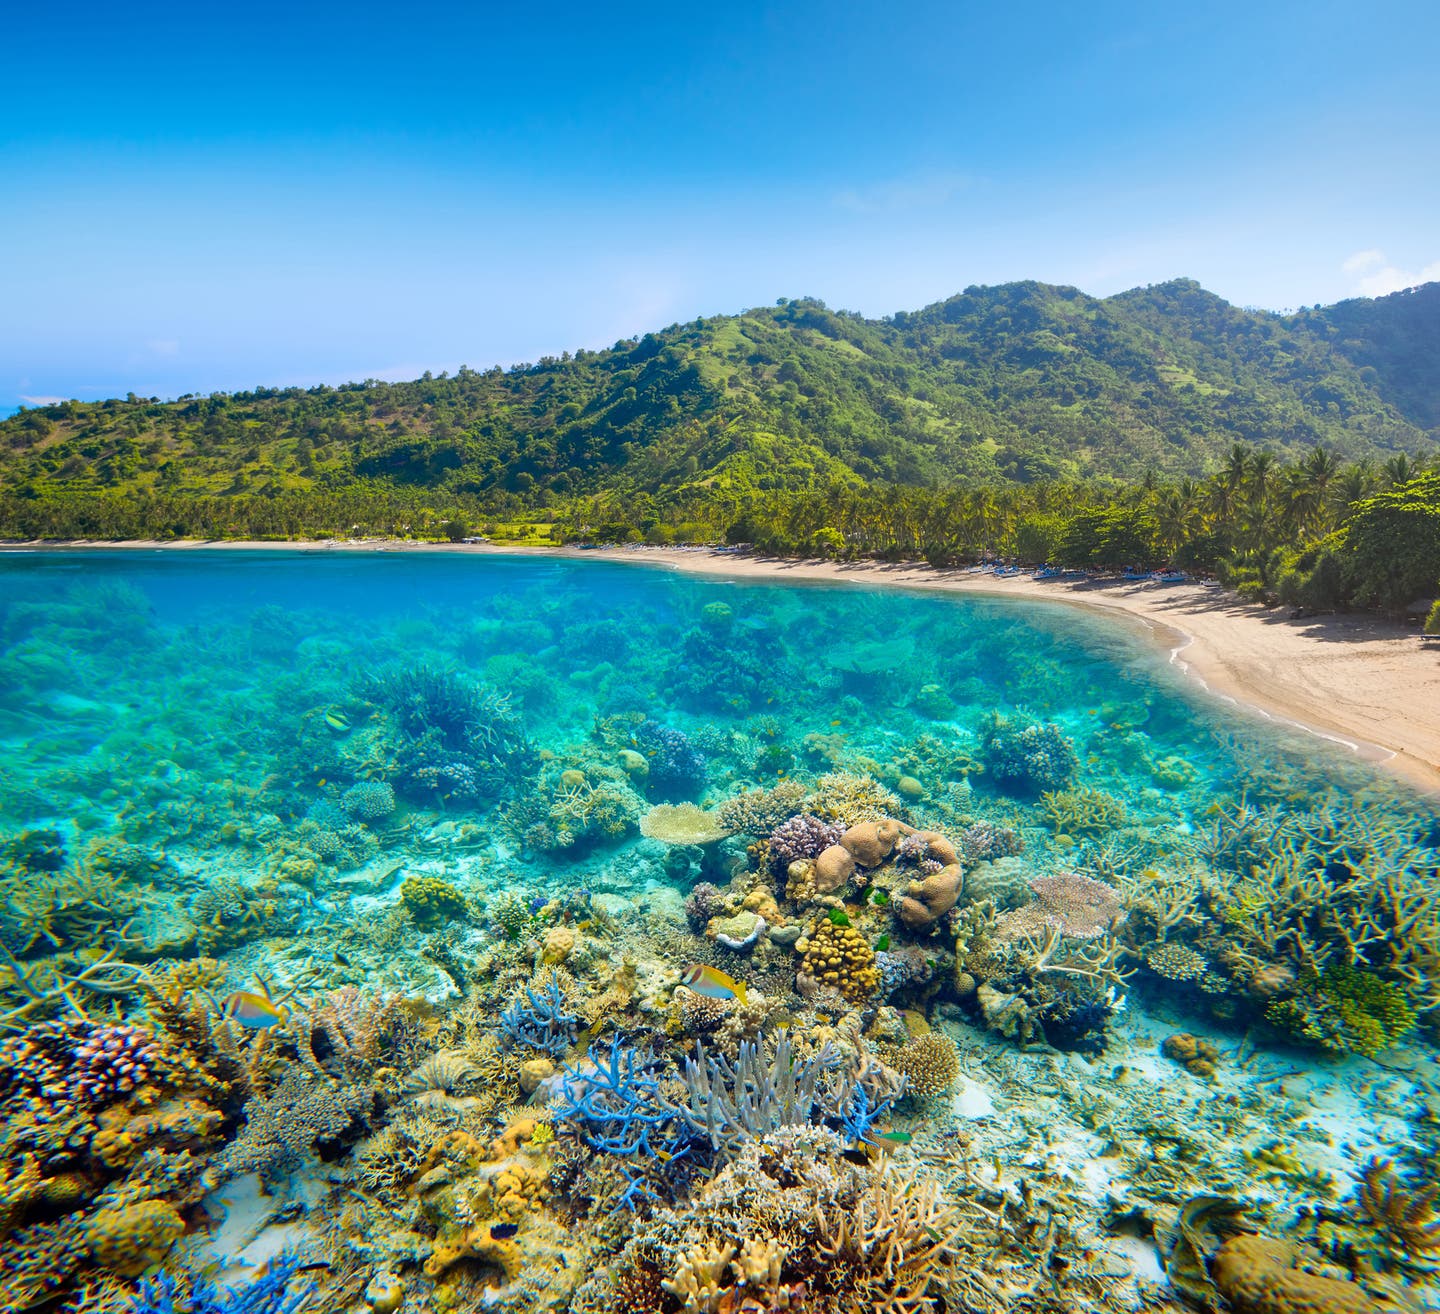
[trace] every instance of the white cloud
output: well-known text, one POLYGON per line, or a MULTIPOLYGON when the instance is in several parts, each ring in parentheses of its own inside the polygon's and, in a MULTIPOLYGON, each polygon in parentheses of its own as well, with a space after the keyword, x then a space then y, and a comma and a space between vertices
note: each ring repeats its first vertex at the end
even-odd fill
POLYGON ((20 395, 20 402, 30 406, 46 406, 59 404, 67 399, 59 396, 42 396, 20 395))
POLYGON ((845 190, 835 195, 834 202, 840 208, 862 213, 887 213, 936 208, 943 205, 974 182, 968 175, 952 171, 927 171, 845 190))
POLYGON ((146 348, 155 355, 165 357, 172 357, 178 354, 180 345, 178 340, 172 339, 152 339, 145 343, 146 348))
POLYGON ((1353 291, 1359 296, 1378 297, 1440 279, 1440 261, 1434 261, 1416 270, 1405 270, 1389 262, 1384 253, 1377 249, 1368 249, 1356 253, 1343 262, 1342 270, 1354 278, 1353 291))
POLYGON ((1376 249, 1370 249, 1357 252, 1344 261, 1342 268, 1345 273, 1358 274, 1377 265, 1383 265, 1385 261, 1384 253, 1376 249))

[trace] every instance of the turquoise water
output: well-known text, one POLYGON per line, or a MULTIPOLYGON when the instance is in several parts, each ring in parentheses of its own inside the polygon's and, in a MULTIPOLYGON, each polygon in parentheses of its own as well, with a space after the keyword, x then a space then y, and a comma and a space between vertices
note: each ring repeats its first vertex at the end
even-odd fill
MULTIPOLYGON (((1010 1158, 1069 1212, 1076 1272, 1115 1236, 1116 1200, 1164 1225, 1189 1195, 1246 1198, 1272 1233, 1317 1245, 1313 1210, 1352 1201, 1349 1253, 1371 1256, 1333 1275, 1423 1289, 1429 1222, 1398 1228, 1353 1207, 1366 1161, 1392 1197, 1433 1173, 1433 1013, 1440 996, 1440 941, 1432 901, 1439 827, 1427 806, 1330 743, 1203 699, 1141 635, 1057 604, 729 582, 602 562, 455 555, 129 551, 0 556, 0 839, 7 1060, 4 1228, 31 1258, 3 1270, 10 1303, 36 1291, 128 1308, 144 1275, 244 1283, 283 1240, 330 1266, 290 1276, 283 1261, 259 1281, 313 1288, 311 1308, 382 1308, 361 1291, 393 1276, 414 1308, 683 1308, 676 1245, 711 1244, 733 1168, 772 1134, 806 1163, 773 1190, 804 1195, 819 1164, 856 1199, 887 1182, 865 1121, 816 1106, 802 1153, 791 1131, 760 1127, 721 1143, 662 1119, 669 1150, 616 1150, 615 1127, 584 1111, 586 1052, 641 1054, 679 1090, 697 1039, 739 1063, 749 1043, 768 1061, 785 1035, 806 1055, 831 1040, 858 1082, 870 1059, 910 1078, 910 1093, 868 1086, 914 1182, 933 1181, 938 1210, 992 1206, 1010 1158), (822 890, 816 854, 884 817, 922 833, 822 890), (1232 1122, 1180 1150, 1169 1116, 1226 1099, 1232 1122), (749 984, 749 1003, 677 990, 679 975, 697 964, 749 984), (825 841, 811 851, 768 837, 797 814, 825 841), (479 1148, 537 1116, 542 1137, 479 1148), (492 1184, 508 1153, 521 1182, 507 1197, 492 1184), (959 1173, 969 1146, 1001 1174, 959 1173), (1050 1159, 1023 1158, 1049 1120, 1050 1159)), ((849 1298, 791 1253, 765 1295, 841 1310, 849 1298)), ((937 1254, 920 1285, 939 1308, 989 1308, 937 1254)), ((1124 1309, 1146 1280, 1118 1248, 1095 1277, 1124 1309)), ((733 1308, 765 1284, 732 1276, 694 1308, 733 1308)), ((857 1257, 850 1290, 891 1295, 857 1257)))

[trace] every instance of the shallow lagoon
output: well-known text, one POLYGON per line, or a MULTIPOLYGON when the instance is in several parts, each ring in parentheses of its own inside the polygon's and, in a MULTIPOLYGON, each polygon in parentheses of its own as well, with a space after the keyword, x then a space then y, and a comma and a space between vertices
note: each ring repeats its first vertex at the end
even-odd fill
POLYGON ((0 556, 0 826, 6 888, 6 1230, 5 1309, 47 1296, 93 1308, 164 1307, 151 1282, 313 1290, 308 1308, 383 1309, 392 1277, 412 1308, 843 1309, 1133 1308, 1210 1297, 1204 1264, 1247 1226, 1295 1245, 1306 1281, 1369 1284, 1365 1300, 1424 1299, 1440 1230, 1423 1188, 1435 1176, 1433 1011, 1440 985, 1433 818, 1420 802, 1327 742, 1203 699, 1143 636, 1063 605, 702 580, 610 563, 496 556, 124 551, 0 556), (908 1218, 910 1252, 891 1273, 837 1219, 908 1218), (697 995, 675 984, 696 963, 749 984, 747 1000, 697 995), (256 1272, 285 1246, 330 1268, 256 1272), (809 1097, 770 1089, 797 1069, 811 1077, 809 1097), (704 1103, 718 1086, 734 1117, 704 1103))

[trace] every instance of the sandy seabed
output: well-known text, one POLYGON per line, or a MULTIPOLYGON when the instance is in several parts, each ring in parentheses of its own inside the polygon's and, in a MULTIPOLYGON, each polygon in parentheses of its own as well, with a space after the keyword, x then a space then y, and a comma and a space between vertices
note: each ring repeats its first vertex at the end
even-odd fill
POLYGON ((475 544, 427 544, 396 540, 359 540, 306 543, 133 541, 121 544, 73 543, 67 547, 184 550, 383 551, 562 555, 666 567, 696 574, 791 583, 844 583, 864 587, 988 594, 1059 601, 1131 619, 1171 652, 1172 659, 1212 694, 1313 731, 1402 776, 1425 791, 1440 793, 1440 645, 1426 643, 1415 631, 1370 615, 1331 615, 1292 620, 1284 609, 1264 609, 1244 602, 1214 583, 1167 584, 1114 578, 1038 581, 1028 575, 998 578, 991 572, 939 569, 916 563, 846 563, 768 557, 715 548, 536 548, 475 544))

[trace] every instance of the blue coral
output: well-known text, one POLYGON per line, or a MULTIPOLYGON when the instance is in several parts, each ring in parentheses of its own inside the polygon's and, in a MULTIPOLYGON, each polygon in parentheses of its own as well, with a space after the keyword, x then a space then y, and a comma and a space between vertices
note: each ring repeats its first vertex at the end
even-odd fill
POLYGON ((606 1058, 600 1060, 592 1048, 587 1065, 568 1067, 560 1085, 560 1102, 552 1108, 555 1120, 571 1124, 590 1147, 603 1153, 626 1156, 638 1154, 672 1161, 686 1151, 690 1137, 679 1118, 678 1111, 661 1097, 659 1080, 652 1069, 655 1060, 641 1060, 634 1049, 623 1049, 616 1037, 606 1058))
POLYGON ((275 1259, 265 1273, 245 1287, 225 1289, 201 1279, 185 1284, 166 1272, 142 1284, 131 1301, 130 1314, 298 1314, 313 1292, 313 1284, 304 1284, 291 1291, 292 1280, 303 1265, 301 1255, 287 1251, 275 1259))
POLYGON ((647 718, 635 731, 636 748, 648 759, 648 780, 653 792, 669 797, 683 798, 693 795, 706 783, 706 759, 682 732, 647 718))
POLYGON ((1078 769, 1078 758, 1072 745, 1055 723, 1019 725, 992 714, 980 728, 981 754, 992 781, 1001 788, 1019 794, 1033 794, 1062 788, 1073 779, 1078 769))
POLYGON ((539 995, 526 986, 527 1004, 517 999, 499 1017, 500 1028, 508 1046, 519 1045, 535 1049, 554 1057, 560 1057, 575 1040, 582 1019, 578 1015, 567 1012, 563 995, 553 978, 539 995))

